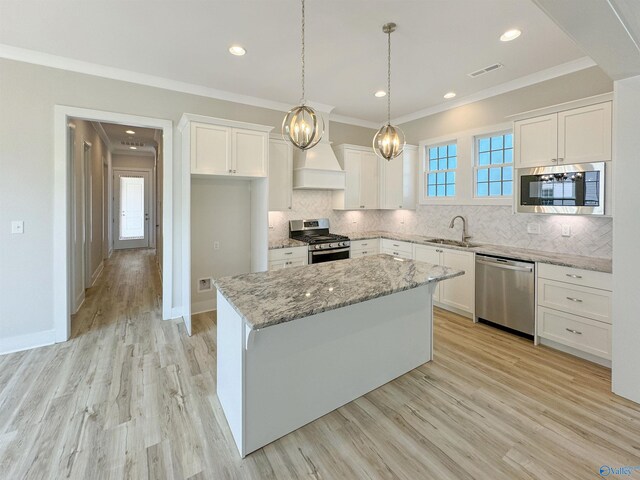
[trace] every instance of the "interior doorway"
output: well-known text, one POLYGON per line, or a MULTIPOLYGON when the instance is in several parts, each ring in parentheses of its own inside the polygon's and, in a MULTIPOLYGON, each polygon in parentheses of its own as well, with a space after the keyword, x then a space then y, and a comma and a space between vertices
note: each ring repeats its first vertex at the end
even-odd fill
POLYGON ((113 251, 115 240, 125 234, 123 240, 142 241, 132 247, 154 247, 158 231, 162 232, 162 258, 158 260, 161 264, 162 280, 162 318, 169 319, 180 315, 179 309, 173 310, 173 224, 171 216, 173 200, 172 122, 168 120, 61 106, 55 106, 55 132, 54 243, 54 326, 56 343, 68 340, 71 332, 70 315, 79 308, 86 287, 92 285, 101 272, 103 262, 113 251), (140 154, 149 156, 154 166, 149 170, 137 170, 144 180, 130 180, 125 193, 126 211, 137 217, 121 232, 114 227, 114 186, 112 164, 113 154, 117 151, 139 150, 140 154), (116 144, 104 130, 104 125, 126 126, 128 130, 150 131, 152 138, 158 138, 162 145, 142 146, 123 140, 116 144), (160 219, 153 217, 154 193, 158 187, 162 197, 162 215, 160 219), (98 134, 92 139, 89 126, 98 134))
POLYGON ((114 206, 114 249, 146 248, 150 246, 150 239, 152 219, 153 191, 150 171, 122 170, 114 170, 113 180, 114 192, 113 198, 114 206))

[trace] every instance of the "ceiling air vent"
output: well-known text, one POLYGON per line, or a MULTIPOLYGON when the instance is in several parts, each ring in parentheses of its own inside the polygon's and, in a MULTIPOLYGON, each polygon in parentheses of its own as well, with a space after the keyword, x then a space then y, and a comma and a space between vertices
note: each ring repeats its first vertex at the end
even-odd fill
POLYGON ((120 143, 123 145, 127 146, 144 147, 145 145, 145 144, 141 142, 131 141, 121 141, 120 143))
POLYGON ((498 63, 491 65, 478 70, 468 74, 472 79, 490 72, 504 67, 504 65, 499 63, 498 63))

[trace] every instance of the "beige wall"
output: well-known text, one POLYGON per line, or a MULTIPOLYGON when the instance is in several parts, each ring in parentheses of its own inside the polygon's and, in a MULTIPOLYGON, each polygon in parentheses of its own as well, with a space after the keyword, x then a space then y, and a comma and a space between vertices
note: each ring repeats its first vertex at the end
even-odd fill
MULTIPOLYGON (((35 335, 49 337, 53 328, 52 308, 54 299, 50 288, 28 288, 36 277, 41 285, 50 286, 53 280, 53 259, 54 123, 54 105, 64 105, 173 120, 175 126, 185 112, 273 126, 276 132, 280 127, 284 112, 192 95, 3 59, 0 59, 0 229, 0 338, 8 338, 35 335), (10 235, 10 220, 25 220, 25 234, 10 235)), ((174 279, 172 303, 175 308, 181 304, 178 282, 181 277, 179 258, 181 246, 181 203, 180 174, 181 162, 179 134, 174 128, 173 170, 174 228, 174 279)), ((341 142, 369 145, 374 130, 330 122, 331 135, 341 142)))
POLYGON ((407 143, 417 144, 422 140, 435 138, 453 133, 501 123, 508 121, 508 116, 523 112, 613 91, 613 82, 598 66, 587 69, 466 105, 409 122, 400 125, 405 134, 407 143))

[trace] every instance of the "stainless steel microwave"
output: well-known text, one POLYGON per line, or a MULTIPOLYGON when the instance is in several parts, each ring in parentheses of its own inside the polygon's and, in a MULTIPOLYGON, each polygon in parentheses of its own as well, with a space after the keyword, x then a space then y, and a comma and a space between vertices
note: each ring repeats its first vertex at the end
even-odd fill
POLYGON ((604 215, 605 162, 518 169, 516 188, 516 212, 521 213, 572 214, 581 214, 604 215))

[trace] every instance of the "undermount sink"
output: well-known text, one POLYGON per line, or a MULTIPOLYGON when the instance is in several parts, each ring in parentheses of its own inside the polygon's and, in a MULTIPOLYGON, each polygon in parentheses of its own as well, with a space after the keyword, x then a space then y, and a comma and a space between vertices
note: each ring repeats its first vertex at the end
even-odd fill
POLYGON ((473 248, 479 245, 468 242, 464 242, 455 240, 438 238, 434 238, 427 241, 429 243, 433 243, 443 245, 448 245, 466 248, 473 248))

